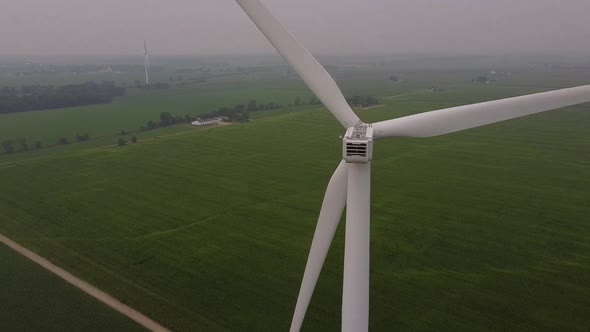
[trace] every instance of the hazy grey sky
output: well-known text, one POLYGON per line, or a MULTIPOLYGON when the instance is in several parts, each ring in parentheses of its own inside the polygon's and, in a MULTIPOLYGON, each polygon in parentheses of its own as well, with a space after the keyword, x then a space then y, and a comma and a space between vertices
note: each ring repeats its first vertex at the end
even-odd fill
MULTIPOLYGON (((590 0, 262 0, 271 10, 314 54, 352 53, 488 53, 590 53, 590 0)), ((271 53, 271 47, 233 0, 28 0, 6 1, 0 5, 0 55, 25 55, 94 54, 98 55, 141 54, 145 37, 152 54, 271 53)))

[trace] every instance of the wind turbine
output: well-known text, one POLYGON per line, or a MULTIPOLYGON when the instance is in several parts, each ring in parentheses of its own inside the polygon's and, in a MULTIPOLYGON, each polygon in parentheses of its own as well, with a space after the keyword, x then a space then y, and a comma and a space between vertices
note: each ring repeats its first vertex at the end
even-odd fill
POLYGON ((144 51, 145 49, 144 58, 145 77, 146 86, 147 85, 149 85, 149 72, 151 72, 148 54, 146 43, 145 39, 144 41, 144 51))
POLYGON ((346 130, 343 140, 343 158, 330 180, 325 193, 295 309, 290 331, 299 331, 331 242, 345 207, 346 213, 344 271, 342 305, 342 331, 349 332, 367 331, 369 320, 370 181, 373 140, 391 137, 433 137, 493 123, 590 101, 590 85, 576 87, 468 105, 438 110, 379 122, 372 124, 362 122, 351 109, 332 77, 314 58, 280 23, 259 0, 235 0, 237 2, 279 53, 291 66, 346 130))

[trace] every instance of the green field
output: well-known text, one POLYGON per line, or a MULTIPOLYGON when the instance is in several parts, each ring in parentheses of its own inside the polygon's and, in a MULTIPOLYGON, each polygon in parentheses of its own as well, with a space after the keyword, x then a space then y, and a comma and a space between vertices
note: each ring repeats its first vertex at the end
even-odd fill
MULTIPOLYGON (((0 141, 26 139, 31 147, 38 140, 45 147, 51 147, 52 151, 32 151, 10 155, 0 152, 0 164, 17 160, 27 160, 49 155, 59 155, 63 151, 77 151, 85 148, 79 146, 54 148, 61 137, 73 142, 76 134, 88 133, 93 142, 85 142, 85 146, 98 147, 110 145, 117 141, 120 130, 134 133, 149 120, 157 120, 161 112, 169 112, 175 115, 196 115, 210 112, 222 107, 231 107, 240 103, 244 104, 253 99, 261 103, 275 102, 286 106, 298 96, 305 102, 312 95, 300 79, 282 79, 282 72, 287 69, 279 62, 263 68, 268 69, 251 77, 237 71, 220 72, 215 70, 231 67, 224 58, 195 60, 183 59, 161 59, 161 63, 172 66, 153 75, 154 82, 177 83, 168 81, 169 76, 176 76, 175 69, 211 65, 212 72, 205 74, 206 82, 195 84, 187 84, 193 75, 187 75, 188 81, 168 89, 154 90, 129 88, 126 96, 118 98, 111 104, 95 105, 52 110, 5 114, 0 114, 0 141)), ((385 99, 410 92, 422 91, 433 86, 444 87, 473 87, 471 80, 491 65, 502 65, 504 69, 498 73, 499 80, 485 93, 488 99, 518 94, 523 85, 537 91, 585 83, 590 71, 586 66, 548 70, 532 68, 523 60, 476 58, 464 58, 459 64, 456 59, 401 59, 383 63, 369 61, 354 65, 345 59, 343 65, 332 66, 331 71, 346 95, 374 95, 385 99), (401 82, 393 82, 388 79, 392 72, 399 76, 401 82)), ((110 80, 130 86, 133 80, 142 77, 143 73, 125 74, 108 73, 79 75, 53 74, 40 74, 22 77, 8 76, 0 70, 0 85, 52 84, 58 85, 76 82, 110 80)), ((288 108, 275 112, 251 113, 252 119, 294 111, 288 108)), ((243 66, 250 66, 263 60, 247 57, 243 59, 233 59, 243 66)), ((454 103, 446 95, 443 103, 454 103)), ((154 137, 160 134, 148 133, 141 136, 154 137)))
MULTIPOLYGON (((161 112, 169 112, 174 115, 182 116, 189 114, 193 116, 214 111, 221 107, 232 107, 237 104, 246 104, 253 99, 261 103, 275 102, 286 106, 277 111, 263 111, 251 114, 252 120, 278 114, 296 112, 302 108, 285 107, 297 97, 306 103, 312 95, 300 80, 285 80, 276 75, 267 74, 249 78, 228 76, 227 80, 220 78, 213 79, 206 83, 177 86, 162 90, 129 89, 126 96, 115 99, 114 103, 41 111, 36 111, 7 114, 0 114, 0 142, 9 139, 15 142, 22 138, 26 139, 31 148, 36 140, 41 142, 43 149, 7 154, 0 150, 0 164, 22 160, 29 160, 49 156, 62 155, 66 153, 111 145, 117 142, 118 134, 123 130, 131 134, 124 137, 128 142, 132 134, 140 138, 150 138, 184 130, 188 130, 187 126, 178 126, 173 129, 167 128, 157 131, 139 132, 139 128, 151 120, 158 120, 161 112), (75 135, 88 133, 91 141, 61 146, 57 143, 60 138, 66 138, 70 143, 75 142, 75 135)), ((385 96, 403 93, 425 87, 424 83, 417 82, 400 84, 389 81, 374 73, 364 73, 364 75, 342 78, 341 83, 347 94, 372 94, 385 96)))
POLYGON ((111 104, 76 107, 46 111, 35 111, 0 115, 0 139, 15 139, 24 137, 31 141, 40 140, 47 145, 56 143, 60 137, 66 137, 72 139, 76 133, 89 133, 91 137, 115 135, 122 130, 137 130, 149 120, 158 120, 160 112, 169 112, 175 115, 183 115, 187 114, 196 115, 213 111, 222 106, 232 106, 239 103, 245 104, 251 99, 267 102, 289 103, 298 95, 302 97, 309 96, 308 92, 303 90, 303 86, 294 89, 282 88, 262 83, 255 84, 237 83, 219 83, 205 86, 193 85, 162 90, 150 90, 144 91, 130 90, 127 96, 117 99, 111 104))
MULTIPOLYGON (((275 331, 288 329, 325 185, 340 159, 342 129, 323 108, 264 117, 256 121, 208 130, 197 130, 129 146, 78 152, 65 156, 4 165, 0 170, 0 232, 123 300, 158 321, 177 330, 252 330, 275 331)), ((373 167, 371 263, 371 330, 585 330, 590 324, 590 185, 590 105, 587 104, 431 139, 394 139, 377 142, 373 167)), ((386 106, 357 112, 364 121, 372 121, 461 104, 545 90, 544 85, 514 86, 457 85, 440 93, 422 92, 382 99, 386 106)), ((304 324, 304 330, 339 331, 343 251, 343 227, 339 229, 304 324)), ((177 101, 176 107, 190 107, 192 93, 185 98, 162 97, 160 102, 148 98, 145 105, 177 101)), ((95 125, 106 131, 112 124, 95 125)), ((128 116, 129 124, 140 119, 128 116)))
MULTIPOLYGON (((61 137, 73 138, 76 133, 89 133, 91 137, 97 137, 116 134, 121 130, 137 130, 149 120, 157 120, 161 112, 169 112, 174 115, 196 115, 214 111, 221 107, 232 107, 237 104, 246 104, 253 99, 261 103, 275 102, 286 106, 298 96, 305 102, 312 96, 301 80, 284 80, 275 75, 245 79, 240 77, 225 80, 217 79, 206 83, 177 86, 166 89, 154 89, 150 90, 129 88, 126 96, 117 98, 110 104, 73 107, 48 111, 35 111, 7 114, 0 114, 0 140, 26 138, 32 142, 40 139, 45 145, 54 144, 61 137)), ((367 77, 342 78, 341 83, 345 92, 351 95, 371 93, 378 95, 396 94, 413 89, 417 86, 423 86, 423 83, 396 84, 374 74, 369 73, 367 77)))
POLYGON ((2 244, 0 244, 0 261, 2 265, 0 272, 0 299, 0 318, 3 330, 20 331, 62 331, 66 330, 75 331, 104 331, 109 330, 144 331, 140 326, 82 292, 34 263, 21 256, 2 244))

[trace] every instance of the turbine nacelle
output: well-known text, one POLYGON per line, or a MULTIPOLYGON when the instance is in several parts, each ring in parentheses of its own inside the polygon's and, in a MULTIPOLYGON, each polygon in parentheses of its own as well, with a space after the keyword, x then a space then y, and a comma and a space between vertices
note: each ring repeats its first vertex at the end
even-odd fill
POLYGON ((360 122, 358 122, 355 126, 348 128, 343 138, 343 158, 346 163, 367 163, 372 160, 373 148, 373 128, 371 124, 360 122))

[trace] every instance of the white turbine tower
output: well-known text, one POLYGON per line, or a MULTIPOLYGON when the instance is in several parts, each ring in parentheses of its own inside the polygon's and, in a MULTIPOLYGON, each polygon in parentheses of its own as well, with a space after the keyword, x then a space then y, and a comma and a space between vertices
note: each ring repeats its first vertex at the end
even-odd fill
POLYGON ((148 54, 146 42, 144 39, 144 51, 145 49, 144 58, 145 77, 146 86, 147 85, 149 85, 149 72, 151 72, 148 54))
POLYGON ((590 85, 583 86, 432 111, 370 124, 362 122, 350 108, 334 80, 314 58, 272 15, 258 0, 235 0, 242 8, 281 55, 294 69, 325 106, 347 130, 343 140, 343 158, 328 184, 320 212, 301 286, 290 330, 299 331, 334 234, 346 205, 345 250, 342 307, 342 331, 349 332, 367 331, 369 319, 369 259, 370 237, 370 177, 373 140, 390 137, 432 137, 532 114, 590 101, 590 85))

